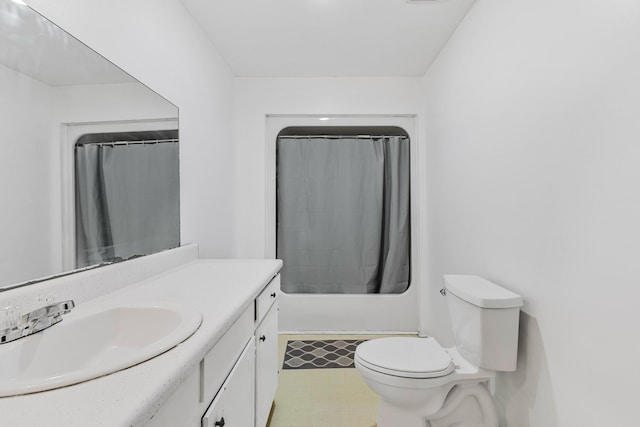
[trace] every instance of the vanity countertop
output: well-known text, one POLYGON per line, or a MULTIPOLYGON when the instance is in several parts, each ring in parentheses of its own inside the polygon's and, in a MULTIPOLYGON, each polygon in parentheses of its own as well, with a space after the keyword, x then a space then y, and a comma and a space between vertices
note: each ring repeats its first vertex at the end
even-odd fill
POLYGON ((14 427, 47 425, 68 427, 105 426, 142 426, 150 419, 186 378, 259 293, 280 270, 282 263, 278 260, 207 260, 199 259, 107 295, 80 304, 67 316, 79 316, 103 307, 141 302, 172 302, 190 306, 202 312, 203 318, 201 326, 190 338, 169 351, 146 362, 113 374, 71 386, 49 391, 19 396, 0 398, 0 424, 14 427))

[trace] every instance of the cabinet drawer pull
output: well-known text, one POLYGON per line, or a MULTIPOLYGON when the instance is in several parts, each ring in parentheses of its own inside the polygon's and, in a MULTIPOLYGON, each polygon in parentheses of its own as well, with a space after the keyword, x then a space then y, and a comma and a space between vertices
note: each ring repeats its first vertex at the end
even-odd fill
POLYGON ((220 421, 215 422, 214 426, 224 427, 225 425, 225 421, 223 416, 220 420, 220 421))
POLYGON ((273 298, 277 297, 276 296, 276 292, 274 292, 269 295, 273 298))
POLYGON ((260 336, 259 340, 264 342, 265 340, 266 342, 266 337, 267 336, 264 335, 260 336))

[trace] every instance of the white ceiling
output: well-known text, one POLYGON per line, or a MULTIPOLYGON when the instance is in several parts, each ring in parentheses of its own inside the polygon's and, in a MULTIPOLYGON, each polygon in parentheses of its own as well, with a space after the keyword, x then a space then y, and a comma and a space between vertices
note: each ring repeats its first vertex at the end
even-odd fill
POLYGON ((135 82, 136 80, 95 52, 25 5, 19 5, 9 0, 0 0, 0 63, 46 84, 52 86, 65 86, 69 85, 135 82))
POLYGON ((342 76, 422 76, 449 38, 472 4, 474 0, 436 0, 417 2, 402 0, 182 0, 186 8, 208 35, 237 76, 258 77, 319 77, 342 76))

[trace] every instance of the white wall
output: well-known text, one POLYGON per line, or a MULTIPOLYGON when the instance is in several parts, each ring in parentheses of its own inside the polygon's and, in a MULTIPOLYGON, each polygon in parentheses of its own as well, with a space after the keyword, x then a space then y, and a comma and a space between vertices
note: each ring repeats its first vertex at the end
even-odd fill
POLYGON ((0 64, 0 117, 5 118, 2 122, 2 153, 0 157, 0 184, 2 199, 0 214, 1 233, 0 254, 0 285, 11 284, 50 274, 55 268, 53 221, 50 215, 53 196, 47 185, 51 180, 56 158, 55 153, 47 138, 53 125, 51 114, 53 99, 51 88, 0 64), (30 159, 26 164, 23 159, 30 159))
POLYGON ((640 2, 628 0, 603 1, 591 0, 478 0, 425 78, 429 210, 428 214, 429 276, 424 308, 424 324, 434 336, 450 342, 447 323, 442 321, 446 313, 438 293, 443 273, 479 274, 524 295, 518 372, 498 376, 498 400, 503 426, 569 427, 637 425, 637 385, 640 381, 637 299, 640 295, 640 190, 640 2))
POLYGON ((29 0, 30 5, 102 55, 178 106, 180 110, 181 168, 181 235, 183 243, 196 242, 200 243, 200 254, 205 257, 225 257, 233 254, 233 194, 226 182, 232 173, 231 118, 234 82, 232 74, 213 46, 194 23, 178 0, 141 0, 133 2, 124 0, 104 0, 87 2, 82 0, 29 0))
MULTIPOLYGON (((268 173, 267 162, 271 162, 275 168, 275 140, 265 140, 268 132, 267 115, 325 115, 329 116, 370 115, 415 115, 422 107, 421 78, 240 78, 235 82, 237 91, 234 109, 234 139, 236 151, 235 173, 234 177, 236 198, 237 226, 235 232, 238 256, 260 258, 274 255, 273 249, 264 247, 268 240, 275 246, 274 230, 266 227, 275 227, 275 221, 267 226, 268 213, 264 210, 275 198, 274 186, 269 190, 267 179, 273 179, 273 170, 268 173)), ((281 300, 281 325, 284 330, 313 330, 336 331, 341 330, 416 331, 418 327, 418 308, 420 257, 417 251, 414 284, 408 293, 400 296, 375 297, 351 296, 283 296, 281 300)), ((416 197, 412 201, 416 208, 426 199, 416 178, 416 197)), ((419 164, 420 138, 412 138, 412 146, 419 164)), ((304 125, 299 120, 296 125, 304 125)), ((415 224, 418 230, 419 220, 415 224)))

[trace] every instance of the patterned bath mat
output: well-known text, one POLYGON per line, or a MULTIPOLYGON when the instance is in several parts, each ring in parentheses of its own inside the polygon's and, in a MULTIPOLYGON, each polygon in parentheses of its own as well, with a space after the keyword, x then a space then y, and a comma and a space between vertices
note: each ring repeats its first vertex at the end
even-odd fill
POLYGON ((357 346, 367 340, 291 340, 287 342, 283 366, 283 369, 307 369, 330 368, 354 368, 353 356, 357 346))

